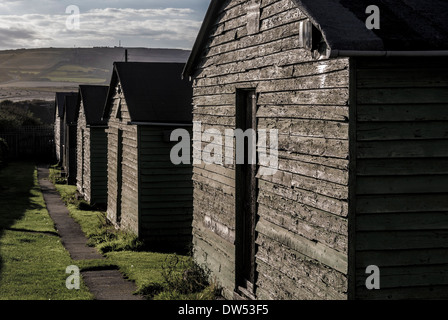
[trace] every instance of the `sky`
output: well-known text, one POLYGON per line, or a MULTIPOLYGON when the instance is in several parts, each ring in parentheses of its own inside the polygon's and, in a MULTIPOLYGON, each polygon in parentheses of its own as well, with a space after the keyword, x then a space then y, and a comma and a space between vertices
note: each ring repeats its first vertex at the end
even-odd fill
POLYGON ((0 50, 25 48, 60 47, 76 47, 113 46, 134 47, 191 49, 203 20, 210 0, 0 0, 0 50))

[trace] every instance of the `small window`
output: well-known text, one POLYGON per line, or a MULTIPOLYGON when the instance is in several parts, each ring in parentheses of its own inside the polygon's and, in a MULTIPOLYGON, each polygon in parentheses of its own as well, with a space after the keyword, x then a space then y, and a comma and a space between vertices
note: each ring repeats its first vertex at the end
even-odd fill
POLYGON ((115 118, 117 118, 121 120, 121 98, 119 98, 117 104, 117 106, 115 114, 115 118))

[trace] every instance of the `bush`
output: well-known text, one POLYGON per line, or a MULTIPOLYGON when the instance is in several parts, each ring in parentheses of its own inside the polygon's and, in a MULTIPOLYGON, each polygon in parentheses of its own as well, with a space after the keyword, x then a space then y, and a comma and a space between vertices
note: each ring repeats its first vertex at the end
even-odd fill
POLYGON ((164 277, 165 289, 161 294, 157 296, 157 299, 168 300, 188 299, 199 300, 213 300, 221 294, 219 287, 215 282, 209 282, 211 272, 207 267, 198 265, 193 259, 193 257, 181 258, 175 254, 167 257, 163 266, 162 276, 164 277))
POLYGON ((23 105, 20 103, 15 103, 9 100, 5 100, 0 103, 0 127, 4 130, 15 130, 21 127, 26 126, 34 126, 43 125, 42 121, 38 118, 29 110, 27 105, 23 105))

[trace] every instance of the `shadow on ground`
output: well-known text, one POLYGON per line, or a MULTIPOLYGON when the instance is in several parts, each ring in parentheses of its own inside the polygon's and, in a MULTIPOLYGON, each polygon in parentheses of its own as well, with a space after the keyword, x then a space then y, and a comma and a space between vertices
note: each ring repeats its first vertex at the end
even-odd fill
MULTIPOLYGON (((34 173, 35 165, 32 163, 25 163, 10 163, 5 167, 0 168, 0 239, 3 237, 5 230, 12 230, 11 226, 17 221, 20 220, 28 209, 36 209, 36 206, 41 206, 30 202, 31 191, 34 186, 34 173)), ((3 264, 0 246, 0 279, 2 275, 3 264)))

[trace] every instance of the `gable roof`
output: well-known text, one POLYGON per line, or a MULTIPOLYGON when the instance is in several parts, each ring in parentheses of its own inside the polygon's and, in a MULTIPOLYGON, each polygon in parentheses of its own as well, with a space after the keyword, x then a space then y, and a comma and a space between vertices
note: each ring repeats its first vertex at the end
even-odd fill
POLYGON ((56 92, 55 97, 55 117, 56 115, 56 111, 57 111, 59 118, 63 118, 64 114, 64 110, 65 96, 72 94, 74 94, 74 92, 56 92))
POLYGON ((78 93, 76 93, 65 96, 65 100, 64 105, 65 105, 64 110, 64 120, 66 125, 71 125, 75 123, 76 123, 76 115, 78 99, 78 93))
POLYGON ((80 108, 82 103, 87 125, 103 125, 106 123, 102 119, 102 115, 104 107, 108 92, 108 86, 94 85, 79 85, 79 98, 77 103, 76 112, 76 120, 78 119, 80 108))
POLYGON ((111 100, 115 92, 116 85, 120 83, 132 122, 171 123, 192 123, 192 89, 191 82, 182 79, 182 73, 185 63, 161 63, 139 62, 115 62, 107 99, 103 115, 104 120, 110 116, 111 108, 111 100))
MULTIPOLYGON (((448 55, 448 5, 448 1, 442 0, 308 0, 292 0, 321 33, 330 50, 330 57, 338 56, 349 56, 357 54, 377 56, 394 53, 404 55, 412 51, 416 55, 429 54, 448 55), (371 14, 365 12, 369 5, 376 5, 380 10, 380 29, 369 30, 366 26, 366 20, 371 14)), ((191 76, 195 64, 199 61, 201 53, 208 40, 209 35, 220 12, 221 8, 225 3, 219 0, 212 0, 209 7, 183 74, 184 77, 191 76)))

